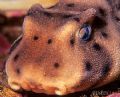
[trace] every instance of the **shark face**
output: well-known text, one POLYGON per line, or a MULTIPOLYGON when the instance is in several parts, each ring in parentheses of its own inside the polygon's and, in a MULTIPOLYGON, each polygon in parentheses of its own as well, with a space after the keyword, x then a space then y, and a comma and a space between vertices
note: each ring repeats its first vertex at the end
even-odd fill
POLYGON ((108 83, 117 78, 120 72, 120 66, 119 62, 120 58, 119 32, 116 27, 111 15, 111 9, 109 5, 106 1, 101 2, 101 0, 96 1, 96 0, 91 1, 87 0, 81 1, 77 0, 71 1, 73 0, 61 0, 59 3, 52 7, 47 9, 42 8, 40 5, 36 5, 31 8, 26 16, 24 20, 23 27, 23 32, 21 36, 16 40, 11 48, 9 57, 6 63, 6 71, 8 78, 8 83, 12 89, 17 91, 21 89, 28 91, 32 91, 37 93, 41 93, 63 95, 79 91, 83 91, 91 88, 95 88, 103 85, 108 83))

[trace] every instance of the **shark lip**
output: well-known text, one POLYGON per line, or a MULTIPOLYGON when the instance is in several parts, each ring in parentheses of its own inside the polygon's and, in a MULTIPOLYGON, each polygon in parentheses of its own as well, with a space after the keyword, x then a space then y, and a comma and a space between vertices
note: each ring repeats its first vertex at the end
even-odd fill
POLYGON ((10 82, 9 85, 11 88, 12 89, 15 91, 19 91, 23 89, 21 87, 18 83, 12 82, 10 82))
POLYGON ((36 93, 45 93, 50 94, 63 95, 64 93, 63 94, 62 90, 59 89, 55 87, 51 87, 47 86, 44 87, 41 85, 32 84, 28 82, 26 82, 28 83, 24 82, 20 84, 15 81, 9 81, 9 85, 11 89, 19 93, 25 93, 31 91, 35 92, 36 93))

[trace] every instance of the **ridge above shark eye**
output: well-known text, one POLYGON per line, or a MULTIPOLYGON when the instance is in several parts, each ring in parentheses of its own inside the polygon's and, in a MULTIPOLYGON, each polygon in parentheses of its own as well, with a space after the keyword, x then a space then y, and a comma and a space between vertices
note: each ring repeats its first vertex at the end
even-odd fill
POLYGON ((86 25, 85 23, 79 31, 79 36, 82 40, 86 41, 90 39, 91 34, 92 30, 91 26, 87 24, 86 25))

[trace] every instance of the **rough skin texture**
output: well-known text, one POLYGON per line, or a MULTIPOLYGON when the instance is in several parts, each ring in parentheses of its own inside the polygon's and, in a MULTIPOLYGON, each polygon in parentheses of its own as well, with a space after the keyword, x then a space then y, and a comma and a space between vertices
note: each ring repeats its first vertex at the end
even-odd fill
POLYGON ((39 93, 53 94, 62 95, 79 91, 83 91, 91 88, 95 88, 106 84, 116 79, 120 74, 120 46, 119 39, 120 41, 119 33, 119 28, 117 22, 114 18, 113 14, 113 10, 111 6, 107 0, 61 0, 59 3, 52 7, 47 9, 43 9, 40 5, 36 5, 31 8, 26 16, 24 20, 23 27, 23 34, 16 40, 11 49, 9 57, 6 63, 6 71, 8 78, 8 83, 13 90, 18 90, 22 89, 39 93), (91 35, 89 40, 85 41, 80 38, 84 32, 82 32, 82 26, 85 24, 89 24, 92 29, 91 35))

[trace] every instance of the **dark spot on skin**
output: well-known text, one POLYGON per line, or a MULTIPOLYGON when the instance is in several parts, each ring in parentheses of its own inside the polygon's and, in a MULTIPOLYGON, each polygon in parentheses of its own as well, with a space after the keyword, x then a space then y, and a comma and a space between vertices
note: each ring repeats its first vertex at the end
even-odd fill
POLYGON ((79 22, 81 20, 78 18, 74 18, 75 21, 79 22))
POLYGON ((20 74, 20 69, 18 67, 16 70, 17 75, 18 74, 20 74))
POLYGON ((63 15, 63 18, 68 18, 72 17, 72 15, 63 15))
POLYGON ((47 12, 44 12, 44 16, 45 15, 48 17, 52 17, 52 14, 47 12))
POLYGON ((99 7, 99 11, 102 16, 106 16, 106 11, 104 9, 100 8, 99 7))
POLYGON ((49 39, 48 42, 48 44, 51 44, 52 43, 52 39, 49 39))
POLYGON ((105 27, 107 25, 106 21, 101 18, 97 16, 96 16, 93 21, 92 24, 92 28, 93 28, 96 29, 94 28, 99 29, 105 27))
POLYGON ((105 64, 105 66, 104 66, 102 71, 102 75, 106 75, 110 70, 110 64, 108 63, 109 64, 105 64))
POLYGON ((76 5, 74 3, 70 3, 70 4, 65 5, 68 7, 74 7, 76 5))
POLYGON ((19 57, 19 55, 17 53, 14 58, 14 61, 17 61, 19 57))
POLYGON ((100 45, 98 43, 94 43, 93 46, 93 47, 96 51, 100 51, 101 49, 100 45))
POLYGON ((75 39, 73 37, 70 41, 71 46, 73 46, 75 42, 75 39))
POLYGON ((89 72, 92 68, 91 63, 90 62, 86 62, 85 64, 87 72, 88 70, 89 72))
POLYGON ((108 34, 104 32, 101 32, 102 36, 105 38, 109 37, 108 36, 108 34))
POLYGON ((38 36, 34 36, 33 38, 34 40, 38 40, 40 38, 38 36))
POLYGON ((59 66, 58 62, 57 64, 56 62, 54 65, 55 68, 58 68, 59 66))
POLYGON ((22 39, 22 36, 20 37, 14 42, 9 51, 9 54, 11 54, 11 53, 19 44, 22 39))

